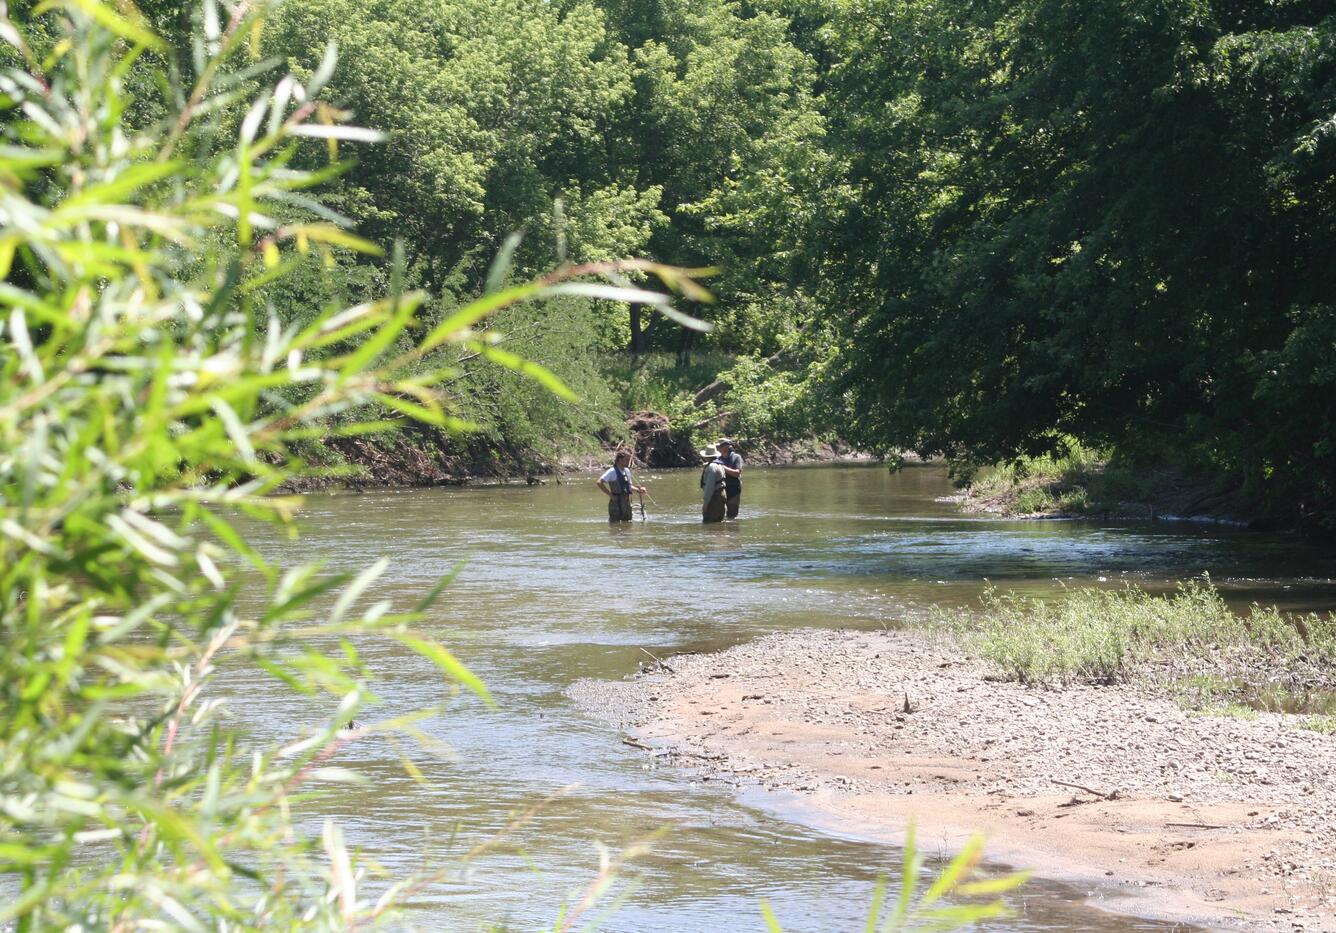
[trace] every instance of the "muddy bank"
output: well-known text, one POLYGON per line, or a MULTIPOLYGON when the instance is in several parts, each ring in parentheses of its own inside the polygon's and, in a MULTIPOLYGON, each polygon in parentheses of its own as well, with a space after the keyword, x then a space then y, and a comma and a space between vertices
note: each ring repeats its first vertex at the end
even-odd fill
MULTIPOLYGON (((504 443, 483 435, 453 435, 433 427, 408 422, 395 434, 326 439, 306 446, 301 452, 312 465, 329 471, 327 475, 307 476, 287 483, 283 490, 298 492, 334 488, 424 487, 495 483, 527 483, 560 482, 562 476, 606 468, 615 450, 628 445, 635 450, 637 468, 697 467, 701 461, 692 443, 671 433, 666 417, 654 412, 635 412, 627 415, 628 441, 610 434, 587 438, 587 451, 551 458, 530 447, 504 443)), ((747 463, 754 465, 857 461, 872 459, 841 443, 807 439, 781 442, 757 441, 740 448, 747 463)))
POLYGON ((1039 690, 988 680, 989 670, 950 647, 907 632, 806 632, 775 634, 719 654, 670 657, 665 667, 622 683, 581 682, 569 691, 582 706, 621 724, 657 761, 699 770, 703 778, 793 793, 810 821, 895 844, 913 819, 922 839, 956 847, 975 829, 986 831, 990 858, 1091 886, 1100 905, 1127 913, 1190 921, 1221 929, 1336 930, 1336 736, 1298 729, 1299 718, 1263 713, 1252 719, 1193 715, 1153 688, 1124 685, 1039 690))
POLYGON ((1302 522, 1297 518, 1267 510, 1234 479, 1217 476, 1191 475, 1170 467, 1133 467, 1100 463, 1055 473, 1041 468, 1036 474, 1003 479, 994 474, 966 485, 958 495, 947 497, 966 513, 1013 518, 1090 518, 1126 521, 1179 521, 1263 530, 1301 530, 1302 522))

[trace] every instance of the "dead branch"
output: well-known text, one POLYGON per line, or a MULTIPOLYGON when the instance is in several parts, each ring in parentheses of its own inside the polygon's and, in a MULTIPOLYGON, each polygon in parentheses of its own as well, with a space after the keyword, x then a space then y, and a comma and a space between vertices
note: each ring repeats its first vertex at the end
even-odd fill
POLYGON ((1079 790, 1107 800, 1117 799, 1118 792, 1116 789, 1107 793, 1096 790, 1083 785, 1064 781, 1056 779, 1050 779, 1052 783, 1062 786, 1079 790))

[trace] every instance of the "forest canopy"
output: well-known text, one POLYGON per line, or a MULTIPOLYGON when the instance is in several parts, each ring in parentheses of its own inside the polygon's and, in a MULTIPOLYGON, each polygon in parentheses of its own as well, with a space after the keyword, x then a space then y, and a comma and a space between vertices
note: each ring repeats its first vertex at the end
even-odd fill
POLYGON ((1336 15, 1328 3, 1129 0, 954 3, 895 1, 852 4, 836 24, 826 103, 837 149, 847 156, 852 193, 831 246, 827 311, 840 321, 841 345, 832 352, 835 386, 845 394, 846 428, 859 440, 984 461, 1045 452, 1066 437, 1235 476, 1258 497, 1332 528, 1336 470, 1336 313, 1332 312, 1336 281, 1336 15))
MULTIPOLYGON (((290 0, 276 7, 251 53, 309 78, 337 47, 327 106, 385 134, 386 142, 359 154, 309 212, 338 211, 372 242, 403 244, 405 284, 430 294, 426 316, 436 320, 483 291, 495 256, 511 252, 516 280, 559 265, 638 255, 682 267, 715 266, 710 334, 681 330, 643 308, 571 296, 535 319, 501 314, 496 324, 516 351, 553 369, 581 399, 562 403, 520 376, 463 360, 451 393, 480 431, 471 441, 429 440, 524 470, 625 437, 628 410, 662 410, 679 433, 727 428, 752 443, 835 436, 873 451, 911 450, 980 464, 1052 452, 1073 441, 1126 459, 1225 478, 1263 512, 1329 530, 1336 526, 1336 313, 1333 308, 1336 142, 1336 12, 1320 0, 984 0, 427 0, 423 3, 290 0)), ((268 291, 272 311, 292 326, 308 321, 329 289, 351 301, 384 291, 390 261, 336 248, 268 291)), ((187 68, 194 6, 146 0, 139 7, 187 68)), ((308 138, 294 158, 304 170, 328 163, 328 141, 308 138)))

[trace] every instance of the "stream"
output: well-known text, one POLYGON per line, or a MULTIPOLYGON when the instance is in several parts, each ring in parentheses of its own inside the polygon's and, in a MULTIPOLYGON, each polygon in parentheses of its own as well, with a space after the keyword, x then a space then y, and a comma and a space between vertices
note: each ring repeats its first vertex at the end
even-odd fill
MULTIPOLYGON (((341 787, 314 806, 340 820, 351 844, 396 875, 442 868, 506 825, 516 812, 558 790, 567 790, 493 851, 421 893, 409 921, 427 930, 534 929, 555 924, 563 902, 576 902, 599 870, 599 845, 615 851, 666 826, 650 854, 636 861, 607 901, 626 895, 598 928, 619 931, 764 930, 757 900, 766 899, 789 932, 861 929, 877 875, 897 876, 898 850, 805 827, 783 799, 699 781, 691 772, 653 766, 645 753, 622 743, 616 730, 576 709, 562 691, 577 678, 626 678, 649 656, 715 650, 779 629, 894 625, 932 605, 968 605, 986 584, 1038 596, 1066 586, 1136 584, 1157 590, 1205 572, 1239 606, 1256 600, 1298 610, 1336 610, 1336 561, 1292 538, 1182 523, 1127 524, 970 518, 940 499, 953 491, 940 467, 911 466, 894 475, 877 464, 748 469, 739 521, 701 526, 696 471, 641 472, 652 496, 645 520, 610 528, 603 497, 586 476, 533 487, 471 487, 311 495, 302 512, 299 540, 251 528, 258 549, 283 566, 318 559, 330 570, 356 572, 384 555, 391 565, 371 595, 406 608, 457 564, 463 567, 421 627, 444 642, 487 683, 498 705, 491 710, 466 691, 455 696, 432 666, 406 649, 377 639, 358 643, 379 679, 372 685, 381 701, 358 717, 373 722, 449 700, 447 712, 420 725, 438 747, 430 752, 401 744, 423 775, 415 781, 383 738, 352 743, 338 760, 370 778, 366 785, 341 787)), ((1010 900, 1016 915, 984 930, 1155 930, 1173 927, 1100 911, 1080 889, 1034 880, 1010 900)), ((259 671, 231 670, 220 682, 242 723, 263 739, 287 738, 334 712, 332 704, 308 704, 259 671)), ((923 826, 919 838, 936 855, 931 827, 923 826)))

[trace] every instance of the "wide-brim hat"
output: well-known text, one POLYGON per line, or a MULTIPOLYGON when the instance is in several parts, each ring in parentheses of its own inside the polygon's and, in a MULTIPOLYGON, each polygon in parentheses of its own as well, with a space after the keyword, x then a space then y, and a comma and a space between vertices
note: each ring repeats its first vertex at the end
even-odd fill
POLYGON ((720 455, 716 445, 712 444, 697 452, 703 458, 716 458, 720 455))

